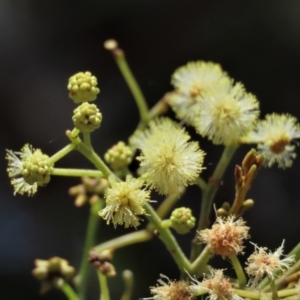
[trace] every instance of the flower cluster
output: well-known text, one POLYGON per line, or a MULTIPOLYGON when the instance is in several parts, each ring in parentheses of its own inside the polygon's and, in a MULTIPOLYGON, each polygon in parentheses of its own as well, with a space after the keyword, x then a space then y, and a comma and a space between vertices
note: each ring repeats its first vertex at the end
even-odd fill
POLYGON ((247 93, 244 87, 241 83, 234 84, 233 80, 223 71, 219 65, 209 62, 198 61, 189 63, 175 71, 172 78, 172 83, 175 88, 175 92, 170 95, 169 102, 178 117, 194 127, 200 135, 205 136, 215 144, 222 144, 227 145, 235 143, 252 129, 259 115, 259 104, 254 95, 247 93))
POLYGON ((138 133, 130 140, 132 145, 142 150, 141 155, 137 158, 141 163, 141 167, 143 175, 142 177, 146 182, 147 186, 153 188, 162 194, 178 194, 182 188, 188 185, 193 184, 203 168, 204 152, 200 150, 197 142, 191 142, 189 134, 176 123, 167 118, 161 118, 150 122, 148 130, 138 133))
POLYGON ((142 181, 138 179, 132 178, 128 176, 125 182, 118 182, 112 183, 112 187, 108 188, 105 196, 106 200, 106 207, 99 212, 100 216, 107 221, 108 225, 111 221, 115 227, 118 225, 124 225, 125 229, 130 226, 136 227, 140 224, 139 219, 136 215, 144 215, 145 213, 144 205, 150 201, 150 192, 144 189, 142 189, 143 183, 142 181))

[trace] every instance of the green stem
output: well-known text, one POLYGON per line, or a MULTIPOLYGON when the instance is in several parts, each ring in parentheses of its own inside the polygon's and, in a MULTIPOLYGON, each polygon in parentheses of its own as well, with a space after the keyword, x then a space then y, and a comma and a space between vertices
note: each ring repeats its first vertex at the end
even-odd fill
POLYGON ((276 286, 274 282, 274 279, 273 281, 271 277, 270 280, 270 284, 271 288, 272 300, 278 300, 279 298, 276 286))
MULTIPOLYGON (((233 293, 244 298, 257 299, 257 300, 261 299, 262 293, 258 291, 251 291, 247 290, 233 289, 233 293)), ((278 294, 278 296, 281 300, 281 298, 290 296, 297 295, 298 292, 297 289, 285 289, 287 290, 282 290, 277 292, 278 294)), ((266 299, 270 299, 269 298, 271 295, 271 293, 266 293, 266 299)))
POLYGON ((196 183, 202 191, 205 191, 207 188, 207 183, 200 177, 198 177, 196 183))
POLYGON ((84 132, 83 135, 83 140, 85 144, 89 147, 93 147, 91 145, 91 137, 89 132, 84 132))
POLYGON ((121 300, 129 300, 132 298, 133 290, 134 281, 133 280, 133 273, 129 270, 124 270, 122 274, 123 279, 125 286, 125 288, 123 294, 121 298, 121 300))
POLYGON ((77 290, 81 300, 84 300, 86 296, 88 276, 89 269, 88 256, 91 249, 95 244, 95 239, 99 223, 101 219, 100 219, 98 215, 98 211, 104 206, 104 201, 99 201, 91 205, 87 228, 86 232, 86 236, 83 253, 81 262, 78 274, 76 277, 75 281, 77 285, 77 290))
POLYGON ((243 269, 236 255, 234 255, 230 257, 231 262, 235 270, 239 283, 239 287, 241 287, 242 288, 246 286, 247 280, 243 269))
POLYGON ((109 289, 108 290, 107 278, 102 272, 98 271, 97 271, 100 287, 100 300, 110 300, 109 289))
MULTIPOLYGON (((219 187, 219 184, 224 174, 226 169, 239 145, 234 144, 225 147, 219 162, 213 174, 210 178, 208 182, 207 187, 203 192, 201 208, 199 220, 198 225, 198 231, 202 230, 206 228, 208 223, 214 197, 219 187)), ((197 243, 197 233, 192 243, 191 260, 192 262, 198 256, 201 250, 201 245, 197 243)))
POLYGON ((66 134, 71 141, 72 143, 76 145, 78 151, 82 154, 90 161, 95 165, 98 170, 102 171, 103 174, 106 179, 110 175, 116 176, 112 173, 112 172, 106 165, 99 156, 95 153, 91 147, 89 147, 84 143, 82 141, 79 137, 80 136, 73 136, 72 132, 68 131, 67 130, 66 134))
POLYGON ((74 169, 55 168, 51 170, 51 175, 62 176, 67 176, 84 177, 82 176, 89 177, 99 178, 103 177, 103 173, 101 171, 95 170, 74 169))
POLYGON ((190 263, 182 251, 180 247, 169 229, 163 227, 161 223, 161 220, 149 203, 145 204, 145 209, 147 213, 149 221, 153 225, 156 230, 159 237, 163 242, 172 256, 180 270, 185 271, 189 273, 191 272, 191 265, 190 263))
POLYGON ((116 249, 120 248, 137 243, 144 242, 149 240, 152 238, 152 234, 147 230, 141 230, 139 231, 138 231, 126 234, 108 241, 100 244, 94 247, 93 250, 99 253, 107 249, 116 249))
POLYGON ((73 289, 69 284, 65 282, 61 288, 61 290, 69 300, 79 300, 78 296, 77 295, 73 289))
POLYGON ((210 256, 210 251, 208 246, 206 246, 202 251, 201 253, 192 264, 192 268, 191 273, 190 275, 196 274, 194 275, 200 275, 203 271, 209 260, 210 256))
POLYGON ((125 58, 123 51, 117 51, 118 55, 115 55, 115 59, 118 66, 131 92, 134 98, 139 111, 141 122, 145 123, 146 124, 148 120, 148 107, 146 101, 142 92, 125 58))
POLYGON ((76 148, 76 145, 75 145, 71 143, 60 150, 49 158, 48 161, 49 164, 53 164, 59 160, 70 152, 76 148))

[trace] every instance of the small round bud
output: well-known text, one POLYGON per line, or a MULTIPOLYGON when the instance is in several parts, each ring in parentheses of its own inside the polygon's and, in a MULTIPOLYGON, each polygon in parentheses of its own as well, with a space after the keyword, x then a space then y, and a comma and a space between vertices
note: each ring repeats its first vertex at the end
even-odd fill
POLYGON ((100 90, 97 86, 97 78, 94 76, 89 72, 79 72, 69 78, 69 82, 67 87, 69 91, 69 97, 76 103, 80 103, 85 102, 92 101, 96 100, 97 96, 97 95, 100 91, 100 90))
POLYGON ((118 44, 116 40, 112 39, 110 39, 104 42, 104 47, 105 49, 110 51, 114 50, 118 48, 118 44))
POLYGON ((117 170, 118 170, 122 169, 130 164, 132 160, 133 154, 133 152, 131 148, 125 145, 125 143, 120 141, 106 152, 104 156, 105 161, 110 165, 112 169, 117 170))
POLYGON ((92 132, 96 129, 99 128, 102 120, 102 115, 96 105, 85 102, 86 103, 83 103, 74 110, 72 119, 76 128, 82 132, 92 132))
POLYGON ((50 182, 50 173, 53 166, 53 164, 49 164, 48 162, 49 156, 46 155, 42 153, 40 149, 36 149, 31 156, 29 156, 24 160, 22 174, 24 179, 28 184, 32 185, 36 182, 38 186, 42 186, 50 182))
POLYGON ((177 233, 181 234, 185 234, 189 232, 195 225, 195 217, 193 217, 191 209, 184 207, 180 207, 182 208, 178 208, 173 211, 170 219, 172 223, 172 227, 177 233))

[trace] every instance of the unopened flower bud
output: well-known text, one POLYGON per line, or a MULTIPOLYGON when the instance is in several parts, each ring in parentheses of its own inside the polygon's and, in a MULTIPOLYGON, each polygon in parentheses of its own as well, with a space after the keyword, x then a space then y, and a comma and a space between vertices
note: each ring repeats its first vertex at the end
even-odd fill
POLYGON ((170 219, 172 223, 172 227, 177 233, 181 234, 185 234, 189 232, 195 225, 195 217, 193 217, 191 209, 184 207, 180 207, 182 208, 178 208, 173 211, 170 219))
POLYGON ((49 164, 48 160, 49 158, 50 157, 42 153, 40 149, 37 149, 29 156, 23 161, 23 165, 22 174, 24 179, 28 184, 32 185, 36 182, 38 186, 42 186, 50 182, 50 173, 53 166, 53 164, 49 164))
POLYGON ((120 141, 106 152, 104 156, 105 161, 110 165, 112 169, 117 170, 119 170, 129 165, 132 160, 133 155, 133 151, 130 147, 126 146, 124 142, 120 141))
POLYGON ((100 90, 97 86, 97 78, 94 76, 89 72, 79 72, 69 78, 69 82, 67 87, 69 91, 69 97, 76 103, 80 103, 85 102, 92 101, 96 100, 97 96, 97 95, 100 91, 100 90))
POLYGON ((83 103, 78 107, 74 110, 72 119, 76 128, 82 132, 92 132, 96 129, 99 128, 102 121, 102 115, 96 105, 85 102, 86 103, 83 103))

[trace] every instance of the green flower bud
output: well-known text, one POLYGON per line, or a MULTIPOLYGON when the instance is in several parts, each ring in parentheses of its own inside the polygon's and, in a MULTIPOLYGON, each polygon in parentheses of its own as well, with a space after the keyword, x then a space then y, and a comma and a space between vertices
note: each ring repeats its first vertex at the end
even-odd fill
POLYGON ((102 120, 102 115, 96 105, 85 102, 75 109, 74 112, 72 119, 76 128, 82 132, 93 132, 95 129, 99 128, 102 120))
POLYGON ((51 177, 50 176, 51 169, 53 168, 53 164, 49 164, 48 162, 49 156, 46 155, 42 153, 40 149, 36 149, 32 154, 26 157, 23 162, 22 173, 24 179, 26 183, 32 185, 36 183, 38 186, 42 186, 48 183, 49 183, 51 177))
POLYGON ((177 233, 181 234, 185 234, 189 232, 195 225, 195 217, 192 216, 192 212, 191 209, 185 207, 181 207, 174 210, 171 215, 170 219, 172 223, 172 227, 177 233))
POLYGON ((94 76, 89 72, 79 72, 69 78, 69 82, 67 87, 70 92, 69 93, 69 97, 76 103, 80 103, 85 102, 92 101, 96 100, 97 96, 97 95, 100 91, 100 90, 97 86, 97 78, 94 76))
POLYGON ((118 170, 122 169, 130 164, 132 160, 133 155, 133 151, 130 147, 126 146, 124 142, 120 141, 106 152, 104 156, 105 161, 110 165, 112 169, 117 170, 118 170))

